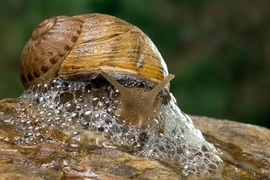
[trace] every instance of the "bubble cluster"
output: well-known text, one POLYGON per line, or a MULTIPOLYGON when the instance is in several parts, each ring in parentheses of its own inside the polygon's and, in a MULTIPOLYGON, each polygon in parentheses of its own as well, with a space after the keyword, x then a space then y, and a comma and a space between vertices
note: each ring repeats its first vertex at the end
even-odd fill
MULTIPOLYGON (((33 86, 24 92, 20 98, 28 104, 29 108, 18 105, 16 112, 18 118, 10 119, 4 123, 14 126, 17 131, 21 131, 23 135, 14 137, 14 143, 25 145, 33 145, 47 141, 61 141, 61 139, 52 135, 56 132, 67 131, 72 131, 72 137, 76 142, 69 145, 75 149, 80 143, 80 130, 98 131, 102 133, 104 137, 109 138, 115 148, 121 148, 121 145, 127 145, 132 147, 132 153, 139 156, 146 156, 166 163, 179 168, 185 175, 194 174, 211 174, 217 169, 222 160, 218 157, 219 151, 211 144, 206 141, 199 130, 195 128, 190 118, 179 109, 172 94, 171 99, 167 104, 162 105, 156 119, 152 120, 151 124, 145 127, 140 128, 124 122, 119 123, 115 112, 121 102, 119 99, 119 92, 112 86, 101 83, 85 82, 75 82, 62 80, 57 78, 33 86)), ((111 149, 111 145, 102 145, 111 149)))

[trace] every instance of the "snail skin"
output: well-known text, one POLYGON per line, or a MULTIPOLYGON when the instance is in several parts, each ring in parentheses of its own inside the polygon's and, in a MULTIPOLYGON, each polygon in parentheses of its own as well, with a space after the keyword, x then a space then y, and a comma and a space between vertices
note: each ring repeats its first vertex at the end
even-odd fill
POLYGON ((85 131, 97 132, 112 143, 103 148, 114 147, 137 155, 156 159, 167 164, 186 176, 190 174, 210 174, 215 172, 222 161, 219 157, 219 151, 210 143, 206 141, 199 130, 195 128, 190 118, 180 110, 173 95, 169 90, 169 83, 175 76, 168 73, 167 65, 158 50, 149 37, 138 28, 118 18, 102 14, 87 14, 75 16, 58 16, 43 21, 35 28, 29 40, 22 51, 20 65, 20 75, 25 91, 20 98, 22 101, 15 110, 16 117, 22 117, 18 122, 14 119, 10 119, 6 122, 15 129, 22 132, 22 136, 18 137, 14 140, 16 144, 25 145, 35 145, 44 141, 57 142, 61 141, 63 137, 54 135, 62 132, 70 135, 73 142, 71 147, 79 147, 82 143, 80 136, 85 131), (23 106, 26 101, 27 107, 23 106))
POLYGON ((101 72, 102 76, 103 76, 114 86, 120 91, 121 97, 121 103, 119 108, 117 109, 116 114, 120 116, 125 118, 125 122, 130 123, 139 127, 139 128, 143 126, 148 125, 147 122, 148 121, 152 118, 158 118, 154 115, 159 111, 160 103, 158 95, 159 93, 162 89, 170 80, 174 78, 174 75, 171 75, 171 74, 161 81, 155 88, 150 91, 146 91, 140 88, 131 88, 129 89, 124 87, 115 80, 102 71, 101 72), (136 124, 133 123, 136 122, 136 124))

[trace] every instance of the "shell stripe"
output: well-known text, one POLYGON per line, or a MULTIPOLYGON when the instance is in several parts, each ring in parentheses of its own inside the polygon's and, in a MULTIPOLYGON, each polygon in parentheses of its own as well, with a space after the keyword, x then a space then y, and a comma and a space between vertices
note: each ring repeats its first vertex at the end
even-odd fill
POLYGON ((36 83, 49 79, 57 77, 68 79, 75 75, 79 78, 81 76, 86 77, 86 75, 98 71, 101 67, 104 68, 104 72, 121 75, 137 75, 137 77, 144 79, 156 84, 163 80, 168 74, 166 64, 155 46, 148 36, 143 33, 140 29, 120 19, 108 15, 98 14, 88 14, 84 15, 71 17, 65 16, 60 16, 46 20, 40 23, 34 30, 31 38, 26 45, 21 56, 21 80, 25 88, 27 88, 36 83))

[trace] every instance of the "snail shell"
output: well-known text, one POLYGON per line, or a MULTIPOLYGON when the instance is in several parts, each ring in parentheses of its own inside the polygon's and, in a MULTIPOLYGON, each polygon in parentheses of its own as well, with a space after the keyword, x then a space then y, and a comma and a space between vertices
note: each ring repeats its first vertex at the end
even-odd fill
POLYGON ((153 118, 152 111, 157 111, 161 103, 158 97, 160 90, 168 97, 169 95, 169 87, 168 83, 174 76, 168 74, 167 66, 156 47, 147 35, 146 35, 138 28, 122 20, 112 16, 101 14, 86 14, 72 17, 64 16, 53 17, 42 22, 34 29, 32 36, 24 47, 21 57, 20 68, 20 74, 22 83, 26 89, 37 83, 57 77, 67 80, 89 81, 93 74, 100 74, 120 91, 122 102, 117 114, 119 114, 133 124, 140 126, 144 126, 145 119, 153 118), (129 81, 135 79, 145 82, 147 86, 154 89, 150 91, 143 88, 125 88, 116 81, 129 81), (143 113, 146 114, 139 122, 133 123, 133 121, 138 121, 138 116, 143 113), (127 117, 127 113, 134 117, 127 117), (145 92, 149 93, 146 96, 145 92))

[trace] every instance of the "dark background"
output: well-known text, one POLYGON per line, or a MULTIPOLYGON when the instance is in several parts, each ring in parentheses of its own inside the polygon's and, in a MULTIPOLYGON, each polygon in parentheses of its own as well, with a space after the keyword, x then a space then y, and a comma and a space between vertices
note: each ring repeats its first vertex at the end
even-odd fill
POLYGON ((179 107, 188 114, 207 116, 244 122, 270 127, 270 84, 269 80, 270 74, 270 0, 236 0, 232 1, 224 0, 117 0, 78 0, 74 1, 60 0, 3 0, 0 7, 0 21, 1 25, 0 32, 0 99, 8 97, 18 97, 24 91, 19 79, 19 61, 21 52, 36 25, 43 20, 53 16, 62 15, 74 15, 97 12, 113 15, 125 20, 139 27, 153 40, 167 63, 170 73, 176 74, 176 78, 171 83, 171 90, 178 102, 179 107))

